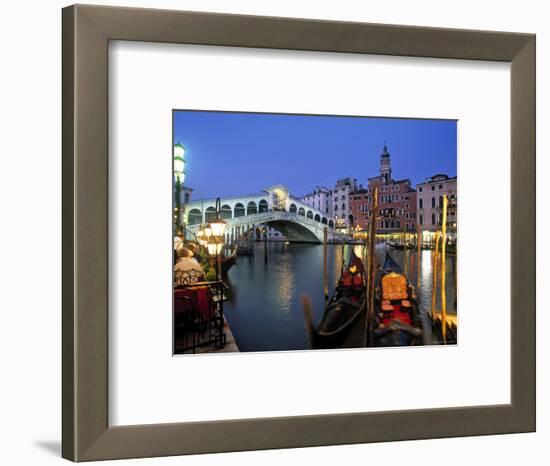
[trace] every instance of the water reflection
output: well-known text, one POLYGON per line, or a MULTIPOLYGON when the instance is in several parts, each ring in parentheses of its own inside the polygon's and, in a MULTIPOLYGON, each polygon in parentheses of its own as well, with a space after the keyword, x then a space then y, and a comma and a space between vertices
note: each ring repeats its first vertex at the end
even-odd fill
MULTIPOLYGON (((300 296, 305 292, 311 297, 315 321, 319 321, 323 313, 325 303, 323 291, 323 245, 268 243, 268 263, 264 262, 264 245, 257 242, 255 257, 239 257, 237 264, 231 269, 227 280, 229 289, 225 310, 226 316, 241 351, 266 351, 307 349, 307 342, 300 296)), ((433 274, 432 251, 421 251, 419 262, 416 251, 390 250, 393 257, 407 272, 410 279, 416 288, 418 272, 420 268, 419 295, 419 308, 424 315, 431 312, 431 303, 433 274)), ((328 272, 329 294, 333 291, 336 280, 340 276, 343 260, 347 261, 352 249, 360 257, 364 258, 365 250, 362 245, 328 245, 328 272)), ((446 271, 447 313, 456 314, 455 286, 456 282, 456 257, 447 255, 446 271)), ((376 245, 375 254, 378 266, 384 265, 385 245, 376 245)), ((435 310, 441 310, 441 296, 438 290, 435 310)))

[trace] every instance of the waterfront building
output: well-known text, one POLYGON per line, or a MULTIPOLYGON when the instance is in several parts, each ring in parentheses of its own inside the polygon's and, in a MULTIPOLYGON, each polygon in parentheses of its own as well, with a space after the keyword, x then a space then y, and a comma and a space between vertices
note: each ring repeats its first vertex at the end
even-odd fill
POLYGON ((307 205, 325 213, 328 217, 332 217, 332 213, 331 192, 328 188, 321 186, 317 186, 312 192, 305 195, 300 199, 303 203, 307 205))
POLYGON ((378 218, 377 233, 382 234, 400 233, 404 231, 414 232, 416 228, 416 212, 417 208, 416 191, 412 188, 410 179, 392 179, 391 156, 385 144, 380 157, 380 164, 379 175, 368 179, 367 189, 361 187, 350 194, 350 220, 355 230, 363 230, 368 229, 371 221, 374 188, 378 187, 378 206, 379 210, 391 209, 392 217, 378 218))
POLYGON ((350 193, 354 192, 358 188, 356 178, 351 177, 348 177, 337 180, 334 189, 329 189, 318 185, 312 192, 301 197, 300 201, 309 206, 321 211, 329 218, 334 218, 336 229, 342 231, 348 230, 351 225, 350 218, 351 213, 350 204, 350 193))
POLYGON ((442 221, 443 195, 447 195, 449 199, 447 217, 447 230, 451 238, 456 238, 457 218, 457 176, 451 177, 445 174, 436 174, 425 181, 421 183, 417 184, 417 204, 418 220, 421 226, 423 232, 427 232, 429 235, 437 230, 441 229, 442 221))
POLYGON ((331 206, 332 212, 335 222, 336 229, 341 230, 347 230, 353 226, 350 218, 351 214, 350 197, 351 194, 358 189, 356 178, 350 177, 338 179, 334 188, 330 194, 331 206))

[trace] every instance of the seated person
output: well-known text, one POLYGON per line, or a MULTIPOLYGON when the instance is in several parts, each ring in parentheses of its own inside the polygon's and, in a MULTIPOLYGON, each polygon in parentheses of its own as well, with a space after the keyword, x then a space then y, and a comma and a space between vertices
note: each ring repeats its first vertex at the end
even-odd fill
POLYGON ((177 250, 177 261, 174 267, 175 277, 175 285, 191 284, 201 280, 204 274, 204 270, 197 260, 193 257, 194 255, 192 251, 186 247, 182 247, 177 250))

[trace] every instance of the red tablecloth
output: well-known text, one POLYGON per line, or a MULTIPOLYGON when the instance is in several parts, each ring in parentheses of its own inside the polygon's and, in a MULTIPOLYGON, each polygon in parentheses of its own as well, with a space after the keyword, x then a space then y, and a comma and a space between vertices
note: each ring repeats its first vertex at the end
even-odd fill
POLYGON ((174 309, 176 315, 183 313, 191 312, 195 311, 199 312, 203 320, 210 320, 214 315, 213 307, 211 303, 209 290, 208 286, 196 286, 198 287, 177 289, 174 292, 174 309))

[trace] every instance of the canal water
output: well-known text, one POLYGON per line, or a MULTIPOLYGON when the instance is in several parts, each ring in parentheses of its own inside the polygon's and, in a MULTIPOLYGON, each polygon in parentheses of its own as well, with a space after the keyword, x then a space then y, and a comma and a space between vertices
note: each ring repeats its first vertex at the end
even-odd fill
MULTIPOLYGON (((226 317, 241 351, 268 351, 308 349, 301 295, 308 294, 312 302, 315 324, 321 319, 326 301, 323 294, 323 246, 315 244, 267 242, 268 256, 267 264, 264 259, 264 243, 256 243, 254 257, 239 257, 236 265, 231 268, 226 281, 229 287, 227 300, 224 307, 226 317)), ((430 313, 433 275, 432 251, 426 250, 420 252, 420 271, 419 306, 423 314, 430 313)), ((359 257, 363 257, 363 245, 328 245, 329 296, 341 272, 342 264, 348 261, 352 247, 359 257)), ((455 288, 456 282, 456 257, 448 255, 446 269, 447 313, 456 314, 455 288)), ((406 267, 409 278, 416 288, 418 260, 416 251, 390 250, 391 255, 402 267, 406 267)), ((380 244, 375 247, 378 264, 383 265, 386 245, 380 244)), ((440 295, 438 291, 436 309, 440 310, 440 295)))

